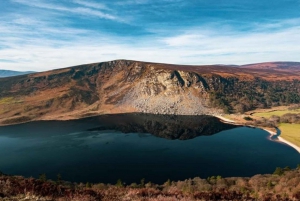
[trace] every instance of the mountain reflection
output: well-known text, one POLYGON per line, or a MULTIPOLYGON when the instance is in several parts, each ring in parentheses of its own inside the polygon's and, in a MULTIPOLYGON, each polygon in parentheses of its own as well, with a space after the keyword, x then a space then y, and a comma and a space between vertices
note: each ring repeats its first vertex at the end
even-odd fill
POLYGON ((225 130, 236 128, 237 126, 223 123, 217 117, 203 115, 199 116, 195 116, 179 115, 176 116, 172 115, 158 115, 150 114, 134 113, 129 114, 124 114, 102 115, 97 117, 93 117, 93 119, 96 118, 99 123, 99 127, 88 129, 88 131, 116 130, 125 133, 149 133, 155 136, 168 139, 174 139, 185 140, 192 139, 199 136, 207 136, 215 134, 225 130))

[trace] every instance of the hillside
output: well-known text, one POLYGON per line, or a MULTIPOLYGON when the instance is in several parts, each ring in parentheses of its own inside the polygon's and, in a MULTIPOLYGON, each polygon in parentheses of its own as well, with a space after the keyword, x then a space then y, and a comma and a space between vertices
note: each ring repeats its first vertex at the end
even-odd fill
POLYGON ((0 79, 0 123, 5 124, 17 123, 34 120, 57 119, 71 119, 107 113, 115 113, 138 112, 161 114, 180 114, 184 115, 215 114, 226 112, 242 112, 252 109, 300 102, 300 68, 281 69, 275 68, 259 68, 254 65, 237 67, 219 65, 201 66, 191 66, 153 63, 123 60, 115 61, 89 64, 32 74, 0 79))
POLYGON ((21 71, 23 72, 19 71, 4 70, 0 70, 0 78, 3 77, 8 77, 22 75, 26 74, 35 73, 31 71, 23 71, 25 72, 21 71))

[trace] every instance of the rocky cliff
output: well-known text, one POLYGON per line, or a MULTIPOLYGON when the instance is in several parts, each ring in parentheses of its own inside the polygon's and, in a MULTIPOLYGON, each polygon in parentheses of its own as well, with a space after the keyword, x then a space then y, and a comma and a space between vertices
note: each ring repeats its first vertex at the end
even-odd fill
POLYGON ((137 112, 161 114, 178 114, 185 115, 216 114, 225 110, 234 112, 238 110, 237 105, 242 103, 242 108, 246 109, 252 107, 265 107, 269 104, 262 105, 268 100, 272 103, 284 104, 290 102, 300 102, 300 68, 285 71, 273 69, 242 68, 225 66, 188 66, 152 63, 123 60, 117 60, 108 62, 90 64, 21 76, 0 79, 0 123, 8 124, 41 119, 69 119, 106 113, 118 113, 137 112), (281 99, 276 101, 270 94, 270 89, 282 92, 281 99))

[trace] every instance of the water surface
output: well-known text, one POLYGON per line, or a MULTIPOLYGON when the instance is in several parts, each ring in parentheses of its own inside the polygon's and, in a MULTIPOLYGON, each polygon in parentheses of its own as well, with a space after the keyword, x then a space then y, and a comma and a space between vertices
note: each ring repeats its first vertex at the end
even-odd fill
POLYGON ((178 116, 130 114, 126 115, 107 115, 79 120, 67 121, 54 121, 34 122, 10 126, 0 127, 0 171, 8 174, 38 177, 42 173, 46 173, 47 177, 55 180, 57 173, 61 174, 63 179, 76 182, 94 182, 115 183, 119 178, 127 183, 138 182, 143 178, 147 181, 162 183, 168 179, 175 180, 182 180, 198 176, 204 178, 215 175, 228 176, 251 176, 257 174, 272 173, 276 167, 283 167, 287 166, 294 167, 300 163, 300 154, 292 148, 283 144, 268 140, 270 135, 264 130, 245 127, 238 127, 221 123, 217 118, 206 116, 178 116))

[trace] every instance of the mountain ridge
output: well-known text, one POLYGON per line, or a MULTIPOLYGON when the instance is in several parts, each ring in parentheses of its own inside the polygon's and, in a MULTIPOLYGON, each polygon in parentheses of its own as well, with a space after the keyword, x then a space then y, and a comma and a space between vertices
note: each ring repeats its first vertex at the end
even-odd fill
POLYGON ((277 62, 270 62, 258 63, 242 65, 239 67, 244 68, 266 69, 300 69, 300 62, 289 62, 279 61, 277 62))
POLYGON ((0 69, 0 78, 7 77, 9 77, 21 75, 34 73, 34 71, 20 71, 6 70, 0 69))
POLYGON ((214 65, 191 66, 134 61, 130 60, 116 60, 105 62, 87 64, 20 76, 0 79, 0 124, 9 124, 35 120, 44 120, 57 119, 62 120, 104 114, 136 112, 160 114, 203 115, 214 115, 224 112, 242 112, 253 108, 294 103, 300 102, 300 69, 293 68, 284 70, 275 68, 269 69, 244 68, 214 65))

